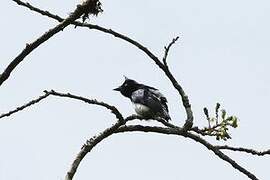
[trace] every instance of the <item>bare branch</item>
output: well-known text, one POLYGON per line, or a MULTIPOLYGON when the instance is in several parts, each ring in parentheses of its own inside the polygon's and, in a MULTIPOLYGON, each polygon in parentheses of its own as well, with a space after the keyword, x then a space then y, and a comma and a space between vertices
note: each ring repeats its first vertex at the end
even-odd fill
POLYGON ((4 113, 0 115, 0 119, 4 117, 7 117, 13 114, 23 110, 28 107, 33 105, 48 97, 49 95, 49 93, 45 93, 45 94, 37 98, 32 100, 29 102, 24 104, 24 105, 17 107, 17 108, 6 113, 4 113))
POLYGON ((214 146, 218 149, 223 150, 229 150, 241 152, 249 153, 253 155, 263 156, 264 155, 270 155, 270 149, 268 150, 263 151, 259 151, 251 149, 239 147, 233 147, 225 145, 223 146, 214 146))
POLYGON ((47 16, 51 18, 56 19, 57 21, 61 22, 65 19, 62 18, 57 15, 52 14, 49 12, 48 11, 44 11, 38 8, 31 5, 30 3, 21 1, 19 0, 12 0, 18 4, 18 5, 23 6, 30 9, 31 10, 35 12, 37 12, 42 15, 47 16))
POLYGON ((251 179, 254 180, 258 180, 258 178, 252 173, 241 166, 236 162, 233 160, 228 156, 223 153, 217 148, 205 140, 196 135, 195 135, 191 133, 186 133, 187 136, 185 137, 188 137, 202 144, 210 150, 214 152, 218 157, 227 162, 231 164, 234 168, 238 170, 247 176, 251 179))
MULTIPOLYGON (((115 133, 136 131, 147 132, 154 132, 164 134, 168 134, 181 136, 192 139, 197 142, 203 145, 216 154, 221 159, 231 164, 235 168, 253 180, 257 180, 257 177, 234 161, 219 149, 222 149, 234 150, 238 148, 225 148, 221 146, 214 146, 199 136, 192 133, 186 130, 191 130, 202 135, 205 135, 205 131, 197 128, 196 127, 192 128, 193 122, 193 114, 189 100, 183 89, 174 77, 170 71, 167 64, 167 56, 172 45, 177 41, 178 37, 175 38, 165 49, 165 53, 163 59, 163 64, 160 59, 144 46, 138 42, 124 35, 112 30, 96 25, 88 24, 75 21, 84 14, 85 16, 85 9, 91 0, 85 1, 82 5, 78 6, 74 12, 66 19, 64 19, 47 11, 44 11, 24 2, 17 0, 12 0, 18 4, 21 5, 41 14, 50 17, 62 23, 50 30, 32 43, 27 45, 25 49, 14 59, 6 69, 3 74, 0 75, 0 86, 8 78, 10 74, 21 61, 30 53, 41 44, 70 24, 74 24, 76 26, 86 27, 90 29, 94 29, 105 33, 110 34, 131 44, 143 51, 151 60, 155 62, 160 69, 165 73, 181 97, 184 108, 185 108, 187 117, 186 122, 183 128, 176 126, 161 119, 155 119, 165 125, 167 127, 155 127, 136 125, 126 126, 125 122, 135 119, 142 119, 137 116, 130 116, 124 119, 121 113, 117 109, 117 108, 106 103, 95 100, 88 99, 80 96, 73 95, 69 93, 61 93, 53 91, 45 91, 46 95, 51 95, 76 99, 90 104, 94 104, 102 106, 110 110, 115 115, 118 120, 116 123, 98 135, 86 141, 81 150, 76 157, 66 175, 66 180, 71 180, 75 174, 80 163, 87 153, 101 141, 111 135, 115 133)), ((23 109, 38 102, 30 103, 30 105, 23 105, 23 109)), ((246 150, 236 150, 246 152, 249 150, 245 149, 246 150)), ((12 114, 19 111, 20 110, 12 112, 12 114)), ((39 99, 39 101, 46 97, 39 99)), ((266 154, 269 154, 268 150, 266 154)))
POLYGON ((116 130, 116 133, 125 132, 139 131, 144 132, 152 132, 170 135, 179 135, 190 138, 200 143, 206 147, 210 150, 214 152, 218 157, 227 162, 231 164, 234 168, 238 170, 253 180, 258 180, 258 178, 253 174, 241 166, 229 157, 223 153, 217 148, 209 143, 205 140, 198 136, 186 131, 183 129, 169 128, 155 127, 147 126, 135 125, 131 125, 129 126, 122 126, 116 130))
MULTIPOLYGON (((162 119, 156 119, 160 122, 167 126, 166 128, 160 127, 154 127, 137 125, 133 126, 123 126, 126 122, 135 119, 143 119, 138 116, 134 115, 128 117, 124 119, 120 112, 118 111, 116 107, 109 105, 106 103, 71 94, 69 93, 60 93, 53 90, 49 91, 44 91, 46 94, 18 108, 19 110, 10 111, 10 115, 23 109, 39 102, 44 99, 50 95, 61 97, 71 98, 85 102, 85 103, 99 105, 108 109, 118 118, 118 122, 97 136, 95 136, 87 141, 83 146, 73 162, 71 167, 66 176, 66 180, 71 180, 76 172, 79 165, 82 160, 88 152, 90 152, 93 147, 107 137, 114 133, 130 131, 156 132, 158 133, 178 135, 188 137, 202 144, 212 151, 218 156, 222 159, 228 162, 235 168, 242 172, 252 179, 256 179, 256 177, 248 171, 243 168, 234 161, 220 151, 219 149, 225 149, 224 147, 220 146, 214 146, 209 143, 198 136, 188 132, 184 129, 176 126, 167 122, 162 119)), ((261 155, 269 153, 270 152, 260 152, 261 155)), ((247 150, 241 150, 246 152, 247 150)), ((231 149, 233 148, 226 148, 231 149)), ((252 153, 253 151, 249 152, 252 153)))
MULTIPOLYGON (((82 27, 86 27, 90 29, 94 29, 105 33, 110 34, 131 44, 135 46, 141 50, 157 64, 160 69, 164 72, 171 82, 172 84, 178 92, 182 99, 182 102, 184 107, 186 111, 187 118, 184 127, 187 130, 191 128, 193 124, 193 118, 194 120, 193 114, 189 100, 188 96, 186 94, 183 89, 180 85, 166 66, 161 62, 157 56, 156 56, 149 50, 144 46, 138 42, 124 35, 112 30, 113 29, 107 29, 101 26, 84 23, 79 22, 75 21, 77 22, 72 22, 74 25, 82 27)), ((26 7, 43 15, 47 16, 56 20, 60 22, 64 20, 62 18, 47 11, 46 11, 36 8, 28 3, 21 4, 26 7)), ((20 0, 15 0, 18 1, 20 0)))
MULTIPOLYGON (((120 124, 119 125, 120 121, 119 122, 104 131, 104 132, 97 136, 95 136, 89 140, 88 140, 86 144, 84 144, 81 150, 78 154, 76 158, 73 162, 71 168, 68 172, 66 176, 66 180, 72 180, 72 179, 75 174, 80 163, 86 154, 91 151, 93 147, 103 140, 105 138, 113 134, 113 133, 128 132, 138 131, 145 132, 153 132, 162 134, 173 135, 178 135, 193 139, 193 140, 200 143, 215 153, 218 157, 227 162, 231 164, 234 168, 238 170, 253 180, 258 180, 258 178, 253 174, 241 166, 229 157, 220 151, 218 147, 212 145, 205 140, 198 136, 188 132, 184 129, 180 128, 160 127, 153 126, 155 127, 148 126, 136 125, 131 125, 127 126, 123 124, 125 123, 120 124)), ((126 121, 135 119, 139 119, 135 116, 133 115, 131 116, 130 116, 125 119, 126 121)))
MULTIPOLYGON (((6 68, 2 74, 0 74, 0 85, 1 87, 2 83, 8 79, 11 73, 24 59, 24 58, 39 46, 46 41, 56 34, 61 31, 66 27, 84 14, 86 14, 86 10, 89 10, 89 8, 99 1, 97 0, 87 0, 82 3, 82 5, 77 5, 77 8, 64 20, 59 24, 53 28, 49 30, 42 35, 33 42, 31 43, 27 43, 26 46, 18 56, 14 59, 11 62, 6 68)), ((18 0, 12 0, 18 4, 22 6, 22 2, 18 0)), ((32 10, 38 10, 33 8, 32 8, 32 10)), ((38 12, 41 13, 41 11, 38 12)))
POLYGON ((175 37, 177 38, 173 38, 173 39, 169 44, 166 48, 166 46, 164 47, 165 51, 163 59, 163 63, 166 67, 167 68, 168 68, 167 61, 167 57, 170 49, 172 45, 176 43, 176 42, 179 38, 179 36, 175 37))
POLYGON ((100 142, 104 139, 113 134, 117 128, 118 128, 125 123, 124 122, 119 120, 118 122, 113 125, 109 128, 108 128, 98 135, 93 137, 86 141, 86 142, 82 147, 80 151, 77 155, 71 166, 66 175, 65 180, 72 180, 72 179, 75 174, 80 163, 88 152, 90 152, 93 148, 94 147, 100 142))
POLYGON ((21 106, 16 108, 16 109, 4 114, 0 115, 0 119, 4 117, 6 117, 23 110, 24 109, 37 103, 51 95, 55 96, 62 97, 70 98, 82 101, 86 103, 91 104, 98 105, 106 108, 110 110, 116 117, 119 121, 125 121, 125 120, 122 115, 116 107, 101 101, 97 101, 96 99, 90 99, 83 97, 75 95, 68 93, 62 93, 51 90, 49 91, 45 90, 44 92, 45 94, 21 106))
POLYGON ((111 110, 111 112, 115 115, 118 120, 122 122, 125 121, 122 115, 116 107, 108 104, 104 102, 98 101, 95 99, 90 99, 80 96, 75 95, 68 93, 63 93, 57 92, 53 90, 49 91, 44 91, 44 92, 49 94, 52 95, 62 97, 70 98, 82 101, 86 103, 91 104, 102 106, 110 110, 111 110))

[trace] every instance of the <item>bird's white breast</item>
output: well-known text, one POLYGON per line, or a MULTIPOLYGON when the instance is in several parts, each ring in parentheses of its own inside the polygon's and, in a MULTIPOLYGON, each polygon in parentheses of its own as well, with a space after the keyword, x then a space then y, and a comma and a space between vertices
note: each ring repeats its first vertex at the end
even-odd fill
POLYGON ((142 104, 137 103, 133 103, 135 111, 139 116, 143 117, 147 117, 151 116, 151 112, 150 108, 142 104))

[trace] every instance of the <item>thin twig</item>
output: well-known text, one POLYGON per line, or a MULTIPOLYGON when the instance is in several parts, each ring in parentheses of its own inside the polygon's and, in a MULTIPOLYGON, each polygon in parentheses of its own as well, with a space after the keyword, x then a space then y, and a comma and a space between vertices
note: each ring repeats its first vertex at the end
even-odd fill
POLYGON ((108 109, 115 115, 117 119, 121 121, 125 121, 125 120, 122 115, 116 107, 108 104, 101 101, 97 101, 96 99, 89 99, 81 96, 75 95, 68 93, 62 93, 51 90, 49 91, 45 90, 44 92, 45 94, 23 105, 18 107, 14 110, 7 112, 9 113, 2 113, 4 114, 0 115, 0 119, 4 117, 6 117, 23 110, 26 108, 38 103, 42 100, 46 98, 51 95, 54 96, 70 98, 82 101, 86 103, 91 104, 98 105, 104 107, 108 109))
MULTIPOLYGON (((28 55, 39 46, 56 34, 61 31, 70 24, 74 22, 75 20, 79 18, 84 14, 86 9, 88 9, 91 4, 92 6, 93 1, 98 1, 96 0, 87 0, 82 3, 82 5, 77 5, 77 7, 65 20, 63 19, 58 25, 51 29, 47 31, 42 35, 34 41, 31 43, 27 43, 25 48, 17 55, 6 68, 2 74, 0 74, 0 85, 1 87, 2 83, 8 79, 11 73, 24 59, 27 55, 28 55)), ((23 5, 21 1, 17 0, 12 0, 15 2, 20 5, 23 5)), ((36 11, 37 9, 38 8, 34 9, 31 7, 33 11, 36 11)), ((24 3, 24 6, 28 7, 30 7, 25 5, 28 5, 24 3)), ((43 11, 39 11, 40 14, 43 11)))
MULTIPOLYGON (((157 56, 156 56, 144 46, 138 42, 134 40, 111 29, 107 29, 103 27, 96 25, 89 24, 76 21, 74 22, 70 22, 76 26, 85 27, 86 27, 90 29, 94 29, 105 33, 110 34, 131 44, 137 47, 141 50, 157 64, 160 69, 164 72, 171 82, 172 84, 178 92, 182 99, 182 102, 184 107, 186 111, 187 118, 184 127, 187 130, 191 128, 193 124, 193 118, 194 120, 193 114, 189 100, 188 96, 187 96, 182 87, 177 81, 172 74, 169 69, 168 70, 159 59, 157 56)), ((62 22, 64 19, 47 11, 42 10, 33 6, 28 3, 24 3, 18 0, 14 0, 12 1, 19 2, 21 3, 18 5, 21 5, 41 14, 54 19, 60 22, 62 22)))
POLYGON ((39 98, 34 99, 29 102, 24 104, 24 105, 17 107, 17 108, 6 113, 4 113, 0 115, 0 119, 4 117, 7 117, 13 114, 23 110, 28 107, 40 102, 42 100, 46 98, 50 95, 49 93, 45 93, 45 94, 38 97, 39 98))
POLYGON ((23 6, 30 9, 31 10, 35 12, 39 12, 38 13, 51 18, 58 20, 60 22, 62 22, 64 19, 57 15, 51 14, 50 12, 46 11, 44 11, 38 8, 31 5, 30 3, 21 1, 19 0, 12 0, 18 4, 18 5, 23 6))
POLYGON ((45 91, 45 92, 50 94, 51 95, 62 97, 70 98, 82 101, 86 103, 91 104, 102 106, 110 110, 111 110, 111 112, 115 115, 118 120, 123 121, 124 121, 124 119, 122 115, 116 107, 108 104, 104 102, 100 101, 98 101, 95 99, 90 99, 80 96, 75 95, 68 93, 63 93, 57 92, 53 90, 49 91, 45 91))
POLYGON ((172 40, 166 48, 166 46, 164 47, 165 51, 163 59, 163 63, 166 67, 167 68, 168 68, 167 61, 167 57, 170 49, 172 45, 176 43, 176 42, 179 38, 179 36, 177 36, 177 37, 172 39, 172 40))
POLYGON ((226 145, 222 145, 224 146, 214 146, 218 149, 223 150, 229 150, 242 152, 249 153, 253 155, 263 156, 266 155, 270 155, 270 149, 268 150, 263 151, 259 151, 252 149, 245 148, 239 147, 233 147, 226 145))

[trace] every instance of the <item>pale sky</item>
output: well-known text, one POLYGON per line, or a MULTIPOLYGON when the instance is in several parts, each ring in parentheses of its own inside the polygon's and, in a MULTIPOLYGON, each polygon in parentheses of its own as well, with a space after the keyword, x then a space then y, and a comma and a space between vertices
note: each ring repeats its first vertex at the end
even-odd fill
MULTIPOLYGON (((202 1, 158 1, 150 0, 130 1, 122 0, 114 1, 102 0, 104 12, 97 18, 91 18, 90 22, 112 29, 129 36, 145 45, 159 57, 163 57, 163 47, 169 43, 173 37, 179 35, 180 39, 171 49, 168 61, 172 71, 189 96, 195 116, 194 125, 203 127, 207 125, 202 109, 206 106, 213 111, 217 101, 230 113, 240 119, 239 128, 230 130, 233 139, 223 142, 218 142, 213 138, 207 138, 212 144, 225 144, 263 150, 270 148, 269 114, 270 88, 269 80, 270 16, 270 1, 233 0, 221 1, 208 0, 202 1)), ((158 88, 168 99, 172 123, 180 125, 184 123, 185 113, 178 95, 166 77, 148 57, 135 47, 110 35, 94 30, 70 26, 33 51, 16 69, 11 76, 0 88, 0 113, 6 112, 42 94, 43 90, 54 89, 104 101, 117 106, 126 117, 134 113, 132 104, 126 99, 112 89, 121 84, 125 75, 138 81, 158 88)), ((83 143, 92 136, 100 132, 115 122, 114 116, 102 108, 81 103, 73 100, 50 97, 37 105, 7 118, 0 119, 0 180, 62 180, 83 143)), ((221 179, 246 180, 246 176, 234 169, 231 165, 220 159, 199 143, 180 137, 147 133, 134 132, 114 135, 99 144, 84 158, 73 180, 100 179, 136 180, 141 179, 169 180, 190 179, 221 179)), ((28 10, 11 1, 0 1, 0 15, 3 19, 0 28, 1 50, 0 73, 23 48, 57 23, 53 20, 28 10)), ((269 179, 270 156, 259 157, 241 153, 224 151, 228 155, 260 179, 265 180, 269 179)), ((48 1, 29 0, 33 5, 65 17, 74 9, 79 0, 48 1)), ((159 123, 134 121, 130 124, 159 125, 159 123)))

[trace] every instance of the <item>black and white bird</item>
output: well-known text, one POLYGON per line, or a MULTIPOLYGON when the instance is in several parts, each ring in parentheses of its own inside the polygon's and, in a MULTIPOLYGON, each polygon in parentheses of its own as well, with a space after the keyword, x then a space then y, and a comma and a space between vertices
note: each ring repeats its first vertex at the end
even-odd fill
POLYGON ((129 79, 125 77, 125 80, 123 84, 117 88, 113 89, 116 91, 120 91, 122 95, 130 99, 133 104, 134 104, 135 112, 140 116, 147 119, 151 118, 152 119, 158 118, 162 118, 166 120, 167 121, 171 119, 168 112, 167 100, 159 91, 159 90, 153 87, 138 83, 135 80, 129 79))

